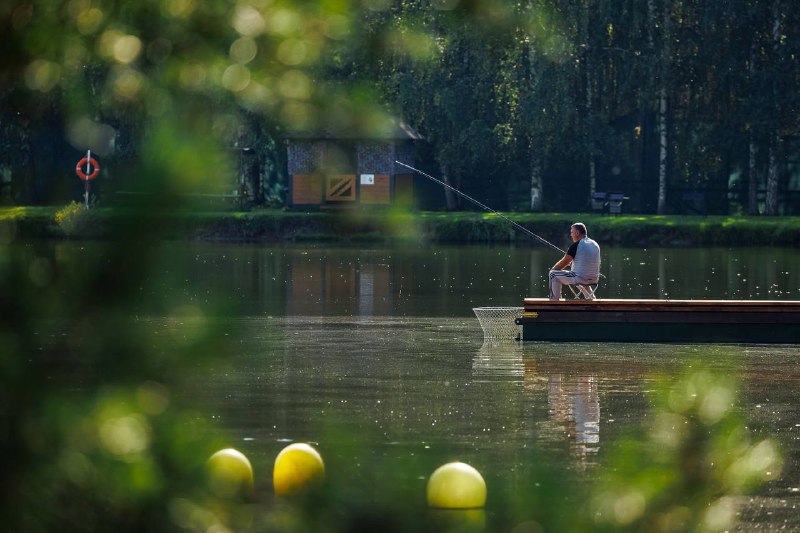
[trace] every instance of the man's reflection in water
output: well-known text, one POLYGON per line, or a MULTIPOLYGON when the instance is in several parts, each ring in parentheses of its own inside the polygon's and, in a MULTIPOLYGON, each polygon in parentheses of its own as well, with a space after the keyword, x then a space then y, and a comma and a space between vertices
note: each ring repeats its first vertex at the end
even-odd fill
POLYGON ((548 377, 548 404, 550 414, 554 421, 563 427, 569 438, 572 451, 579 457, 585 457, 597 453, 599 449, 599 432, 600 410, 597 380, 594 375, 580 375, 552 374, 548 377))
POLYGON ((548 435, 558 436, 561 430, 568 436, 571 452, 582 461, 598 453, 600 440, 600 408, 597 376, 593 374, 575 374, 572 367, 566 367, 550 363, 538 364, 534 357, 523 357, 523 351, 519 343, 492 344, 485 342, 473 360, 473 376, 478 379, 490 377, 495 379, 522 378, 523 386, 528 398, 539 397, 546 390, 549 421, 544 424, 548 427, 548 435))

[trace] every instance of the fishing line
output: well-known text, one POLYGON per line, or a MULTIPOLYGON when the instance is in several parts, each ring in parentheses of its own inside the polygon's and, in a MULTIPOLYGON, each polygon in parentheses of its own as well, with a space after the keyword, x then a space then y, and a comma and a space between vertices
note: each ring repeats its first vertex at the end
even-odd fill
POLYGON ((476 200, 452 186, 420 170, 399 161, 394 162, 405 167, 421 175, 446 188, 451 190, 476 205, 489 212, 498 216, 511 224, 517 229, 549 246, 563 254, 565 251, 541 237, 497 211, 476 200))

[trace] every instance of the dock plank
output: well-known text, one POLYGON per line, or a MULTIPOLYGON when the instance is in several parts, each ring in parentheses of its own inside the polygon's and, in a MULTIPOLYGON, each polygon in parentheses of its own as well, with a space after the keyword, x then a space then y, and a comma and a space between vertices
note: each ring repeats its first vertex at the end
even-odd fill
POLYGON ((800 301, 744 300, 669 300, 647 299, 601 299, 589 301, 583 300, 566 300, 556 301, 543 298, 525 298, 523 304, 524 310, 575 311, 664 311, 681 312, 714 311, 730 313, 755 311, 765 313, 800 313, 800 301))
POLYGON ((652 342, 749 342, 800 343, 800 301, 744 300, 678 300, 632 299, 571 300, 553 301, 542 298, 524 298, 522 316, 516 320, 522 327, 522 340, 652 342))

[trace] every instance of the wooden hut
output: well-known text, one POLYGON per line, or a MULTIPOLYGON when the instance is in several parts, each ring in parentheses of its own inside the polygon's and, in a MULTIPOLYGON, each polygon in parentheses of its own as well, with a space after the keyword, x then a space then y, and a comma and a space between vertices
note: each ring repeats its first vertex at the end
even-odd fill
POLYGON ((290 207, 344 207, 362 205, 402 205, 410 207, 414 205, 414 179, 407 169, 395 164, 395 160, 414 166, 416 162, 416 142, 423 138, 405 123, 397 120, 383 134, 370 139, 342 133, 321 132, 294 134, 287 138, 289 189, 288 203, 290 207))

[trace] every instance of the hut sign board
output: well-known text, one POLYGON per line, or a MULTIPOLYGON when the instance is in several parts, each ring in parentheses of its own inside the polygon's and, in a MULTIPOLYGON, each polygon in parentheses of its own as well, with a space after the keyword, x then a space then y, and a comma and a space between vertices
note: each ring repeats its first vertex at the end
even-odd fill
POLYGON ((375 181, 375 175, 373 174, 361 174, 360 178, 360 184, 363 185, 374 185, 375 181))

